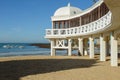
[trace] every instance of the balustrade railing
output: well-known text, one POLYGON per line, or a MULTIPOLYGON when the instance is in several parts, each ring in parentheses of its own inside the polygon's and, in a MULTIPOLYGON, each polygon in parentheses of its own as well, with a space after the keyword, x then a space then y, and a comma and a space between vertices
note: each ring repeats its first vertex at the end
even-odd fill
POLYGON ((82 35, 88 33, 92 33, 96 31, 98 31, 105 28, 110 24, 111 24, 111 17, 112 13, 109 11, 107 14, 95 21, 88 24, 86 24, 78 27, 63 29, 46 29, 46 36, 63 36, 78 35, 82 35))

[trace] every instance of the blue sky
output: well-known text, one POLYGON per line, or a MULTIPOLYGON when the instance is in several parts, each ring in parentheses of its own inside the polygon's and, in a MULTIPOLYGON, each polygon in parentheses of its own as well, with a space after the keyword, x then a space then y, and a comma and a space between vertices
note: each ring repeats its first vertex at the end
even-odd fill
POLYGON ((73 6, 80 8, 83 10, 89 7, 94 4, 93 3, 92 0, 0 0, 0 43, 13 42, 36 43, 43 43, 48 42, 48 40, 44 38, 45 34, 45 29, 50 28, 51 28, 51 16, 53 16, 54 12, 59 8, 65 6, 69 3, 73 6))

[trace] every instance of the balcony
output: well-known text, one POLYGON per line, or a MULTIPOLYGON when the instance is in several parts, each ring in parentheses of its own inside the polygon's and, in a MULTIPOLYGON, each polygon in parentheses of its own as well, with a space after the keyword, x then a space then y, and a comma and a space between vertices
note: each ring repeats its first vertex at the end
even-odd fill
POLYGON ((101 32, 105 30, 109 27, 110 27, 111 23, 111 19, 112 13, 109 11, 107 14, 95 21, 88 24, 87 24, 80 26, 72 28, 62 29, 46 29, 46 34, 45 38, 63 38, 75 36, 80 36, 94 34, 101 32))

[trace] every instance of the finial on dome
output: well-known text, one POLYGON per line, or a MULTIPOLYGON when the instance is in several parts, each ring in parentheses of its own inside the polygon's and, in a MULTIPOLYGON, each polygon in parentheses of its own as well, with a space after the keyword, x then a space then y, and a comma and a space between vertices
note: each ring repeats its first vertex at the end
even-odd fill
POLYGON ((68 7, 70 7, 70 3, 68 3, 68 7))

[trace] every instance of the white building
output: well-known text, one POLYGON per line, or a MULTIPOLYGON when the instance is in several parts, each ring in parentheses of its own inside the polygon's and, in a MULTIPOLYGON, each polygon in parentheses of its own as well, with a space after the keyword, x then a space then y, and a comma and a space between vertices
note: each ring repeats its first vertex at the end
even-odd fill
POLYGON ((71 56, 72 54, 71 50, 75 48, 79 50, 79 52, 82 56, 87 55, 89 55, 90 58, 94 58, 94 53, 95 55, 94 48, 94 41, 95 39, 99 39, 100 49, 100 61, 106 61, 106 56, 109 52, 110 53, 111 59, 111 66, 117 66, 118 64, 117 59, 118 61, 118 41, 120 37, 120 33, 119 24, 117 28, 113 26, 113 20, 115 20, 112 13, 112 7, 109 8, 104 1, 105 0, 99 0, 99 1, 89 8, 85 10, 82 10, 76 7, 74 7, 69 4, 67 5, 69 6, 62 7, 56 10, 53 16, 51 17, 52 21, 52 29, 46 29, 46 34, 45 38, 49 39, 51 42, 51 56, 55 56, 56 52, 56 49, 67 49, 68 51, 68 56, 71 56), (89 54, 88 51, 88 47, 89 49, 89 54), (89 41, 89 46, 88 44, 89 41), (109 50, 111 51, 108 51, 109 50))

